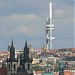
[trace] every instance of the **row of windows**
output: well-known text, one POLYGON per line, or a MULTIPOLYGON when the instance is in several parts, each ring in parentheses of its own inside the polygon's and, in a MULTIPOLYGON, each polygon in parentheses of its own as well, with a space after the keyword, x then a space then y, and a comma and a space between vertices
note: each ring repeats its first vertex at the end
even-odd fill
MULTIPOLYGON (((16 65, 14 63, 13 67, 15 71, 16 69, 16 65)), ((10 65, 9 63, 9 70, 11 70, 10 65)), ((11 65, 11 67, 12 67, 12 66, 11 65)))
MULTIPOLYGON (((16 70, 16 64, 13 65, 14 70, 16 70)), ((9 64, 9 70, 11 70, 11 68, 12 66, 9 64), (11 67, 10 66, 11 66, 11 67)), ((28 64, 28 70, 30 69, 30 64, 28 64)))

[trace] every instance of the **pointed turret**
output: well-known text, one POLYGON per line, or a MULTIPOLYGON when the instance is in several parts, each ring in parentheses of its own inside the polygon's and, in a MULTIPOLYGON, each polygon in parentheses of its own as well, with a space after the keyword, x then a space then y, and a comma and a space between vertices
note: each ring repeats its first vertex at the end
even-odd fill
POLYGON ((25 43, 25 48, 27 49, 28 48, 27 45, 27 39, 25 43))
POLYGON ((24 60, 30 59, 29 58, 29 49, 27 45, 27 41, 26 39, 24 50, 24 60))
POLYGON ((13 34, 12 37, 12 41, 11 45, 13 48, 13 34))
POLYGON ((10 60, 13 61, 15 60, 15 49, 13 45, 13 37, 12 40, 10 51, 10 60))
POLYGON ((15 58, 15 49, 13 45, 13 36, 12 39, 10 50, 10 58, 7 58, 7 75, 16 75, 17 74, 18 62, 18 58, 15 58))
POLYGON ((12 41, 11 46, 13 46, 13 38, 12 41))
POLYGON ((33 74, 32 67, 32 60, 29 56, 29 49, 27 45, 27 41, 26 39, 24 50, 24 54, 23 52, 24 56, 22 62, 22 66, 26 75, 27 72, 27 75, 33 75, 32 72, 33 74))

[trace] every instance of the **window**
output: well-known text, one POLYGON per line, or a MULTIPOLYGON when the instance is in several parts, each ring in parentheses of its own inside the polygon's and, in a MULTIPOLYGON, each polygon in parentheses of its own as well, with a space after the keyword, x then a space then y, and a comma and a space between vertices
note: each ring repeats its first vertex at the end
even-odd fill
POLYGON ((48 73, 50 71, 48 68, 48 73))
POLYGON ((28 62, 28 71, 30 68, 30 64, 28 62))
POLYGON ((10 69, 10 63, 9 65, 9 71, 10 69))
POLYGON ((14 63, 14 70, 16 70, 16 65, 14 63))

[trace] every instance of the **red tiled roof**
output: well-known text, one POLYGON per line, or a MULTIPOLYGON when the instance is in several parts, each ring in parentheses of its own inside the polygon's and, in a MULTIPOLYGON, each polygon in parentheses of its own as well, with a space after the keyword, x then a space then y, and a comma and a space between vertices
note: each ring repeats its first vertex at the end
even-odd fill
MULTIPOLYGON (((68 71, 64 71, 64 75, 74 75, 72 72, 68 71)), ((41 74, 45 71, 36 71, 36 74, 41 74)), ((54 73, 54 75, 59 75, 59 73, 54 73)))
POLYGON ((55 73, 54 75, 59 75, 59 73, 55 73))
POLYGON ((9 55, 11 53, 7 51, 5 52, 0 52, 0 56, 2 54, 5 54, 9 55))
POLYGON ((71 48, 71 50, 75 50, 75 48, 71 48))
POLYGON ((40 74, 44 73, 44 71, 36 71, 36 74, 40 74))
MULTIPOLYGON (((64 71, 64 75, 73 75, 73 73, 69 71, 64 71)), ((54 75, 59 75, 59 73, 55 73, 54 75)))
POLYGON ((73 75, 73 73, 69 71, 64 71, 64 75, 73 75))

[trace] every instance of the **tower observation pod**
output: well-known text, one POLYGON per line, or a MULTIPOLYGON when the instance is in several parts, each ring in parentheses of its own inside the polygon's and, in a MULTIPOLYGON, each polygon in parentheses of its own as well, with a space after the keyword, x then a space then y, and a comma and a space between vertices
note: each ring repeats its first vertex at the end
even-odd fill
POLYGON ((48 49, 52 50, 53 48, 52 47, 52 43, 55 38, 54 36, 53 38, 52 31, 54 30, 54 26, 52 22, 52 0, 50 0, 49 5, 49 19, 47 16, 46 25, 46 49, 50 50, 48 49))

